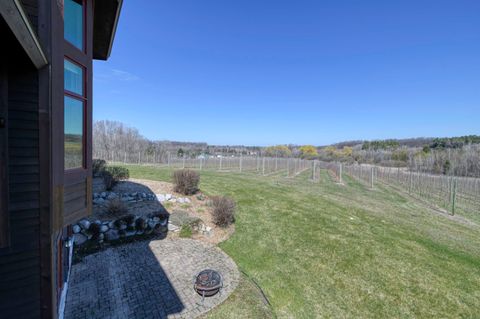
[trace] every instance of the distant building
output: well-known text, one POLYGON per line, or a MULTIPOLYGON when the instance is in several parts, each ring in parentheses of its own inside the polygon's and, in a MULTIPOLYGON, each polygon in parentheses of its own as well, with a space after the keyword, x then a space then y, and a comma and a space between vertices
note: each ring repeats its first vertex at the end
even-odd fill
POLYGON ((0 318, 56 318, 62 316, 72 251, 72 233, 70 225, 92 211, 92 59, 105 60, 109 57, 121 6, 123 0, 0 0, 0 37, 2 41, 0 65, 0 318))

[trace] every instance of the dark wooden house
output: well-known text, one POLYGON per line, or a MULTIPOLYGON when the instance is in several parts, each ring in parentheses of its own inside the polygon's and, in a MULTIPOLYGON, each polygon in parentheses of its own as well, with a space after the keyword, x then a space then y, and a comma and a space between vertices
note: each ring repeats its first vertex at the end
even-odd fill
POLYGON ((105 60, 109 57, 123 0, 0 0, 0 204, 0 318, 53 318, 62 317, 71 257, 71 235, 70 224, 89 214, 92 204, 92 149, 92 59, 105 60))

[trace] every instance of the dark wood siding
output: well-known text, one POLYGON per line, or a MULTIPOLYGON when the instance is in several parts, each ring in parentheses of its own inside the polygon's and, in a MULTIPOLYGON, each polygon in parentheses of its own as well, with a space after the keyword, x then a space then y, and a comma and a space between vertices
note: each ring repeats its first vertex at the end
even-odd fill
POLYGON ((9 49, 8 54, 0 63, 5 63, 7 71, 8 95, 7 99, 8 107, 8 162, 9 196, 8 208, 10 245, 6 248, 0 249, 0 316, 7 318, 38 318, 40 314, 40 263, 39 240, 40 229, 39 222, 39 160, 38 87, 38 72, 32 64, 4 23, 0 20, 0 26, 2 42, 6 43, 5 47, 9 49))
POLYGON ((78 181, 74 181, 69 184, 64 184, 64 224, 67 225, 74 223, 83 217, 88 216, 87 207, 87 183, 86 179, 82 179, 78 181))

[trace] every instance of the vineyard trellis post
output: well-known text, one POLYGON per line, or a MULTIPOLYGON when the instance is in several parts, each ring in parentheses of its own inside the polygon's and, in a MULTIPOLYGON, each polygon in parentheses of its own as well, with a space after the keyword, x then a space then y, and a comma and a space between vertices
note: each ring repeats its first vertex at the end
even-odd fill
POLYGON ((312 180, 315 181, 316 179, 316 162, 317 161, 313 160, 312 165, 312 180))
POLYGON ((374 187, 374 167, 371 167, 370 176, 370 185, 373 190, 374 187))
POLYGON ((456 203, 457 184, 457 180, 456 178, 452 178, 451 189, 451 200, 452 208, 451 206, 452 211, 452 215, 455 215, 456 203))
POLYGON ((288 158, 287 161, 287 179, 290 175, 290 158, 288 158))
POLYGON ((265 175, 265 157, 263 157, 262 166, 262 175, 265 175))
POLYGON ((411 170, 410 169, 409 180, 409 194, 411 194, 413 189, 413 178, 412 174, 413 174, 411 170))
POLYGON ((243 157, 241 154, 239 161, 239 171, 242 172, 243 168, 243 157))
POLYGON ((339 183, 343 183, 343 176, 342 178, 343 171, 343 167, 341 161, 339 164, 339 183))

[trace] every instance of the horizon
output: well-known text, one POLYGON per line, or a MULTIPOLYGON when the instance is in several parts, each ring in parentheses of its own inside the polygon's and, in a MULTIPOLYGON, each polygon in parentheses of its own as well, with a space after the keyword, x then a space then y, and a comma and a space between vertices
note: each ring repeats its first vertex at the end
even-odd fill
POLYGON ((303 1, 301 5, 283 1, 224 3, 216 1, 196 2, 192 0, 172 3, 126 2, 120 20, 111 59, 107 62, 94 62, 94 120, 116 120, 137 128, 147 138, 153 140, 187 141, 200 140, 212 145, 257 145, 295 144, 328 145, 353 140, 403 139, 424 136, 457 136, 479 134, 480 102, 480 3, 473 1, 437 1, 390 3, 365 1, 361 4, 351 3, 303 1))
MULTIPOLYGON (((159 139, 151 139, 143 135, 140 129, 136 128, 141 136, 152 142, 163 142, 193 144, 206 144, 210 146, 214 146, 245 147, 249 148, 260 147, 265 147, 282 145, 289 146, 298 146, 311 145, 319 148, 331 146, 334 146, 338 144, 355 143, 361 144, 365 142, 384 141, 392 140, 397 141, 415 140, 422 139, 441 139, 456 138, 468 136, 476 136, 476 134, 472 134, 453 136, 421 136, 401 138, 372 139, 370 140, 349 140, 337 141, 330 144, 307 144, 291 143, 267 144, 263 145, 255 144, 257 145, 249 144, 212 144, 205 141, 193 140, 181 140, 159 139)), ((125 123, 122 123, 131 128, 135 128, 125 123)))

